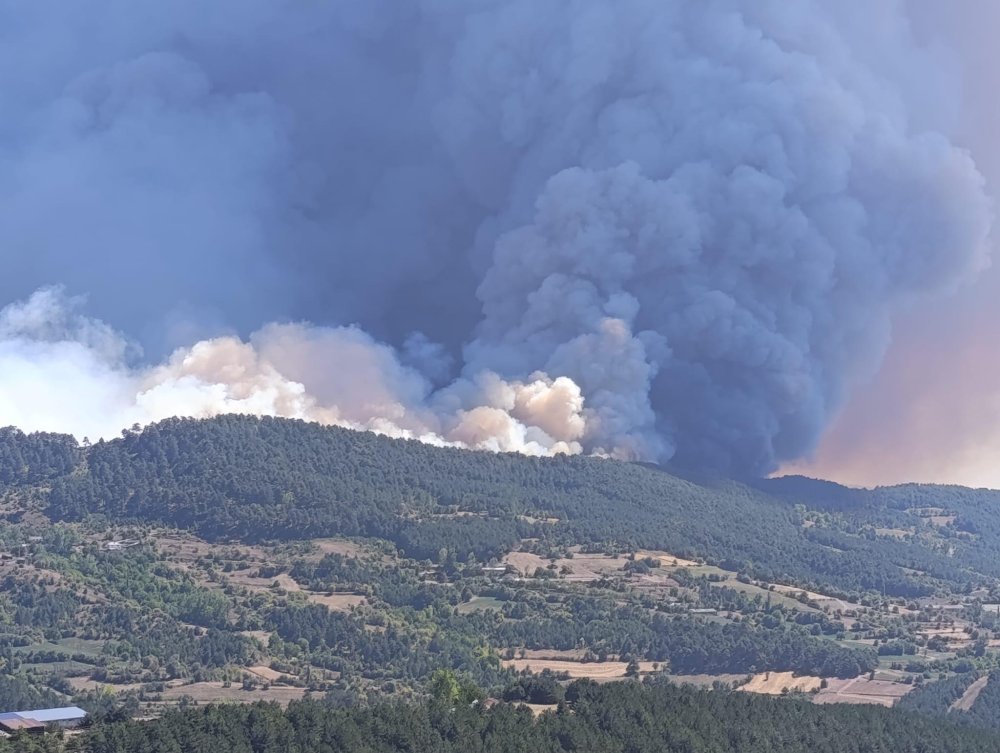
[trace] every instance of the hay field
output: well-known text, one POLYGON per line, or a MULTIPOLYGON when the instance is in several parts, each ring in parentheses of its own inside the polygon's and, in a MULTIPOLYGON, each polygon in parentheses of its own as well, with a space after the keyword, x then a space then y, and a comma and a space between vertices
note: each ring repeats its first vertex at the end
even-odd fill
POLYGON ((201 682, 171 686, 165 689, 161 696, 164 701, 176 701, 185 696, 200 703, 231 701, 242 703, 251 703, 259 701, 269 701, 287 705, 290 701, 302 698, 306 692, 305 688, 271 686, 268 690, 244 691, 239 683, 233 683, 230 688, 223 687, 223 682, 201 682))
MULTIPOLYGON (((591 662, 584 662, 568 660, 528 658, 519 659, 503 660, 503 666, 519 672, 527 670, 537 673, 547 670, 560 674, 565 674, 574 679, 612 680, 624 678, 626 674, 627 663, 619 661, 591 662)), ((653 666, 654 662, 639 662, 640 674, 646 674, 654 671, 653 666)))
POLYGON ((814 702, 819 704, 836 703, 863 704, 874 704, 890 707, 896 704, 899 699, 913 689, 912 685, 879 680, 869 680, 864 676, 849 680, 835 679, 828 680, 828 687, 814 696, 814 702))
POLYGON ((973 682, 966 690, 962 697, 955 701, 950 708, 951 711, 969 711, 987 685, 990 677, 986 675, 973 682))
POLYGON ((739 691, 770 695, 781 695, 785 690, 792 691, 810 692, 820 689, 822 678, 814 676, 795 676, 793 672, 771 672, 755 674, 750 682, 739 687, 739 691))
POLYGON ((508 554, 503 558, 503 562, 512 566, 522 575, 532 575, 538 567, 545 569, 550 562, 535 554, 527 552, 513 552, 508 554))
POLYGON ((348 612, 353 607, 360 606, 367 603, 366 597, 360 594, 348 593, 335 593, 329 594, 313 592, 307 592, 307 598, 311 603, 320 604, 328 607, 331 611, 348 612))

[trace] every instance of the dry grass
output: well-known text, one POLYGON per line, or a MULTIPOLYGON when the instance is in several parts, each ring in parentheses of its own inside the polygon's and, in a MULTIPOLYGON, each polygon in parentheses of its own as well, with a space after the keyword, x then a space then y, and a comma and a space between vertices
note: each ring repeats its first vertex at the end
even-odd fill
POLYGON ((539 523, 545 523, 554 524, 560 522, 560 519, 556 517, 547 517, 541 518, 528 515, 519 515, 518 518, 532 524, 539 523))
POLYGON ((512 552, 504 557, 503 562, 512 566, 522 575, 532 575, 538 567, 545 569, 549 563, 541 557, 535 554, 527 552, 512 552))
POLYGON ((240 631, 241 634, 247 637, 255 639, 262 643, 265 646, 267 646, 272 635, 271 631, 260 630, 256 631, 240 631))
POLYGON ((341 593, 325 594, 312 592, 308 592, 307 597, 310 602, 326 606, 332 611, 348 612, 351 608, 362 605, 367 603, 366 597, 362 595, 350 593, 341 593))
POLYGON ((317 539, 312 542, 321 555, 336 554, 348 557, 358 557, 363 553, 363 549, 358 543, 339 539, 327 538, 325 539, 317 539))
POLYGON ((282 687, 273 686, 266 690, 244 691, 239 683, 235 683, 229 688, 224 687, 222 682, 203 682, 170 686, 161 695, 163 701, 175 701, 186 696, 200 703, 231 701, 243 703, 251 703, 259 701, 272 701, 286 706, 290 701, 302 698, 306 691, 306 688, 282 687))
POLYGON ((635 576, 630 585, 633 588, 647 590, 662 590, 674 587, 679 588, 680 584, 668 575, 657 571, 652 572, 654 573, 635 576))
POLYGON ((876 528, 875 531, 878 536, 889 537, 901 539, 913 534, 915 532, 910 529, 886 528, 876 528))
POLYGON ((779 584, 773 584, 774 591, 778 593, 791 596, 795 598, 804 593, 808 599, 819 602, 832 599, 832 597, 805 589, 798 587, 779 584))
MULTIPOLYGON (((579 661, 530 658, 503 660, 502 665, 519 672, 526 670, 537 673, 547 670, 560 674, 565 674, 574 679, 584 678, 598 680, 611 680, 626 677, 627 662, 617 661, 595 662, 584 663, 579 661)), ((640 674, 653 673, 653 662, 639 662, 640 674)))
POLYGON ((558 570, 561 574, 564 568, 570 572, 559 576, 567 581, 576 582, 592 582, 610 574, 622 571, 629 560, 623 556, 613 557, 601 554, 575 554, 572 559, 565 558, 557 560, 556 565, 558 570))
POLYGON ((131 690, 137 690, 142 687, 142 683, 110 684, 112 683, 96 681, 86 677, 71 677, 66 679, 72 687, 79 691, 83 691, 98 690, 104 688, 108 689, 113 693, 122 693, 131 690))
POLYGON ((588 650, 583 648, 563 650, 553 649, 522 649, 518 651, 518 658, 579 662, 587 655, 588 650))
POLYGON ((980 678, 973 682, 966 690, 962 697, 953 703, 950 708, 951 711, 969 711, 987 685, 989 680, 989 675, 980 678))
POLYGON ((193 561, 213 553, 213 547, 209 543, 191 536, 186 536, 182 534, 157 534, 153 539, 161 553, 169 554, 172 561, 193 561))
POLYGON ((730 685, 736 682, 744 681, 746 674, 692 674, 690 675, 670 675, 670 681, 677 685, 691 685, 700 688, 711 688, 716 681, 722 682, 730 685))
POLYGON ((298 592, 302 590, 300 585, 289 575, 285 573, 280 574, 271 578, 265 578, 253 577, 245 573, 238 572, 227 575, 228 580, 234 585, 243 586, 252 590, 263 591, 270 590, 273 584, 277 582, 279 587, 289 592, 298 592))
POLYGON ((832 679, 828 681, 828 687, 814 696, 814 702, 819 704, 836 703, 861 704, 874 704, 890 707, 896 704, 901 697, 912 690, 913 686, 904 684, 880 680, 869 680, 863 676, 858 678, 848 680, 832 679))
POLYGON ((795 691, 810 692, 820 689, 822 678, 811 676, 796 676, 791 672, 771 672, 754 675, 750 682, 741 686, 738 690, 760 694, 779 695, 786 691, 795 691))
POLYGON ((947 642, 948 648, 952 650, 957 649, 971 645, 973 641, 968 633, 961 627, 951 627, 947 628, 926 628, 918 630, 917 634, 925 638, 938 638, 947 642))
POLYGON ((669 567, 679 567, 683 568, 698 567, 699 563, 681 558, 663 551, 644 550, 636 551, 636 559, 652 558, 660 561, 661 565, 669 567))
POLYGON ((796 587, 778 584, 774 584, 773 587, 776 592, 786 594, 793 594, 797 596, 798 594, 805 593, 809 599, 815 601, 823 611, 836 611, 861 613, 869 611, 868 608, 860 604, 843 600, 838 598, 796 587))
POLYGON ((269 682, 275 682, 279 680, 284 676, 283 673, 274 670, 267 666, 261 665, 247 667, 249 672, 269 682))

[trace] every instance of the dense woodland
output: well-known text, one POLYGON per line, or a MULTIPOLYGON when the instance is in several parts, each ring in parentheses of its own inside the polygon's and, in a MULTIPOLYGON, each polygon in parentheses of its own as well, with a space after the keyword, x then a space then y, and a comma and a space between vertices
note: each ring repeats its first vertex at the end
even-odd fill
MULTIPOLYGON (((999 666, 988 645, 997 623, 980 605, 1000 598, 999 494, 946 487, 903 487, 866 491, 795 478, 760 482, 686 479, 654 467, 583 457, 543 459, 458 451, 293 421, 230 416, 204 421, 176 419, 86 447, 65 436, 0 431, 0 583, 0 706, 8 708, 79 703, 101 721, 84 739, 92 751, 187 751, 470 750, 715 751, 731 750, 930 751, 1000 750, 979 728, 1000 717, 1000 678, 991 681, 968 713, 948 711, 973 680, 999 666), (815 707, 796 697, 773 701, 727 690, 756 674, 783 671, 832 679, 888 674, 916 688, 899 703, 926 720, 880 709, 815 707), (157 704, 170 683, 258 686, 257 664, 317 699, 282 710, 269 705, 188 710, 145 725, 126 721, 142 704, 157 704), (582 662, 619 662, 646 682, 599 688, 554 674, 517 674, 510 663, 529 650, 580 654, 582 662), (926 607, 931 600, 974 593, 960 613, 967 645, 959 650, 920 629, 946 627, 949 617, 926 607), (562 579, 576 553, 616 558, 619 567, 585 584, 562 579), (181 563, 158 544, 159 536, 180 527, 214 544, 181 563), (434 688, 443 671, 485 690, 445 709, 434 688), (515 706, 469 706, 486 693, 505 699, 562 705, 534 724, 515 706), (698 672, 727 676, 714 695, 664 686, 698 672), (516 550, 542 564, 532 573, 487 574, 504 555, 516 550), (775 591, 774 583, 794 584, 855 602, 835 610, 819 608, 812 595, 775 591), (351 537, 353 553, 316 555, 313 539, 351 537), (134 548, 112 552, 103 545, 123 527, 139 532, 134 548), (358 609, 329 608, 315 599, 338 592, 362 600, 358 609), (635 553, 643 548, 698 560, 689 569, 635 553), (73 685, 70 678, 131 688, 118 696, 73 685), (660 566, 669 572, 652 591, 637 587, 660 566)), ((61 750, 57 737, 36 740, 61 750)))
POLYGON ((969 710, 960 714, 952 713, 950 717, 971 725, 992 728, 1000 731, 1000 672, 994 672, 989 675, 989 680, 969 710))
POLYGON ((899 708, 923 714, 938 716, 946 716, 954 703, 960 699, 971 684, 977 679, 978 675, 972 672, 955 675, 935 682, 923 684, 902 698, 898 704, 899 708))
POLYGON ((900 700, 899 708, 925 715, 946 718, 953 723, 1000 730, 1000 672, 994 671, 988 675, 987 682, 968 709, 955 708, 954 706, 975 681, 982 679, 978 673, 959 674, 936 682, 925 684, 900 700))
MULTIPOLYGON (((152 723, 123 722, 101 726, 71 745, 89 753, 203 753, 401 753, 405 751, 508 753, 587 751, 598 753, 715 753, 734 750, 743 753, 862 753, 987 753, 1000 750, 1000 739, 993 733, 875 707, 851 706, 824 708, 788 699, 777 700, 740 693, 720 692, 708 693, 666 686, 643 686, 635 682, 600 685, 580 681, 567 688, 561 708, 536 720, 526 707, 503 703, 486 710, 475 690, 443 684, 442 691, 423 704, 381 705, 366 709, 332 710, 317 702, 295 702, 284 712, 275 705, 225 706, 171 713, 152 723)), ((0 750, 30 751, 12 741, 0 750)))
POLYGON ((48 433, 25 434, 16 428, 0 428, 0 484, 9 485, 35 483, 68 475, 78 466, 84 456, 74 437, 48 433))
POLYGON ((67 436, 21 434, 10 430, 0 434, 0 477, 19 483, 50 480, 49 514, 75 521, 92 515, 160 522, 189 528, 208 538, 256 540, 357 534, 389 539, 415 558, 434 558, 443 548, 462 560, 471 553, 483 560, 509 550, 520 537, 540 536, 550 541, 661 548, 683 555, 700 555, 729 568, 758 575, 837 587, 848 594, 874 589, 890 595, 912 597, 931 593, 937 581, 971 587, 982 580, 976 573, 1000 577, 1000 493, 945 487, 901 487, 862 493, 840 487, 787 480, 750 486, 728 481, 691 482, 652 467, 580 457, 542 459, 452 450, 294 421, 230 416, 209 420, 175 419, 78 451, 67 436), (955 514, 952 525, 933 528, 913 508, 934 506, 955 514), (826 512, 811 528, 802 525, 800 502, 826 512), (875 536, 879 525, 915 530, 906 540, 875 536), (475 512, 485 516, 441 520, 431 516, 444 508, 475 512), (528 522, 543 515, 558 518, 558 523, 528 522))

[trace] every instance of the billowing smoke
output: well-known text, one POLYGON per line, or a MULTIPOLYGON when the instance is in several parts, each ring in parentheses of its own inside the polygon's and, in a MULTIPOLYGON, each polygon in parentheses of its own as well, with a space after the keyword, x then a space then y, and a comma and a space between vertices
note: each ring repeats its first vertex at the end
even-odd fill
POLYGON ((237 411, 295 416, 461 446, 534 453, 591 452, 758 473, 809 452, 854 383, 879 367, 895 311, 962 284, 984 266, 992 207, 971 156, 948 140, 948 112, 961 107, 945 76, 934 75, 940 52, 913 39, 905 8, 894 0, 873 3, 769 0, 382 0, 317 3, 221 0, 215 3, 89 0, 68 5, 42 0, 27 8, 0 1, 6 43, 1 47, 0 248, 4 256, 0 324, 0 422, 100 436, 168 415, 237 411))
POLYGON ((142 368, 130 367, 126 356, 133 347, 117 332, 76 312, 81 301, 67 298, 59 289, 46 289, 0 311, 0 366, 4 387, 0 395, 0 414, 17 426, 47 431, 69 426, 86 438, 113 436, 123 428, 179 415, 206 417, 226 412, 299 418, 445 445, 530 454, 578 453, 585 428, 580 390, 570 379, 533 375, 527 382, 505 381, 489 371, 480 373, 475 380, 460 380, 431 397, 429 383, 420 373, 401 364, 392 350, 354 327, 320 328, 297 325, 268 325, 251 336, 249 343, 233 336, 217 337, 174 352, 163 364, 142 368))

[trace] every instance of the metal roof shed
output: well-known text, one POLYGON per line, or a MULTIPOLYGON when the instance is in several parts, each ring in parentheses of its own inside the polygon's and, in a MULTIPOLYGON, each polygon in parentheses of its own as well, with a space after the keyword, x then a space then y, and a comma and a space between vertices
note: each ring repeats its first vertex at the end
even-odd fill
POLYGON ((19 717, 31 719, 44 723, 83 720, 87 715, 85 711, 78 707, 73 706, 67 707, 18 712, 19 717))

